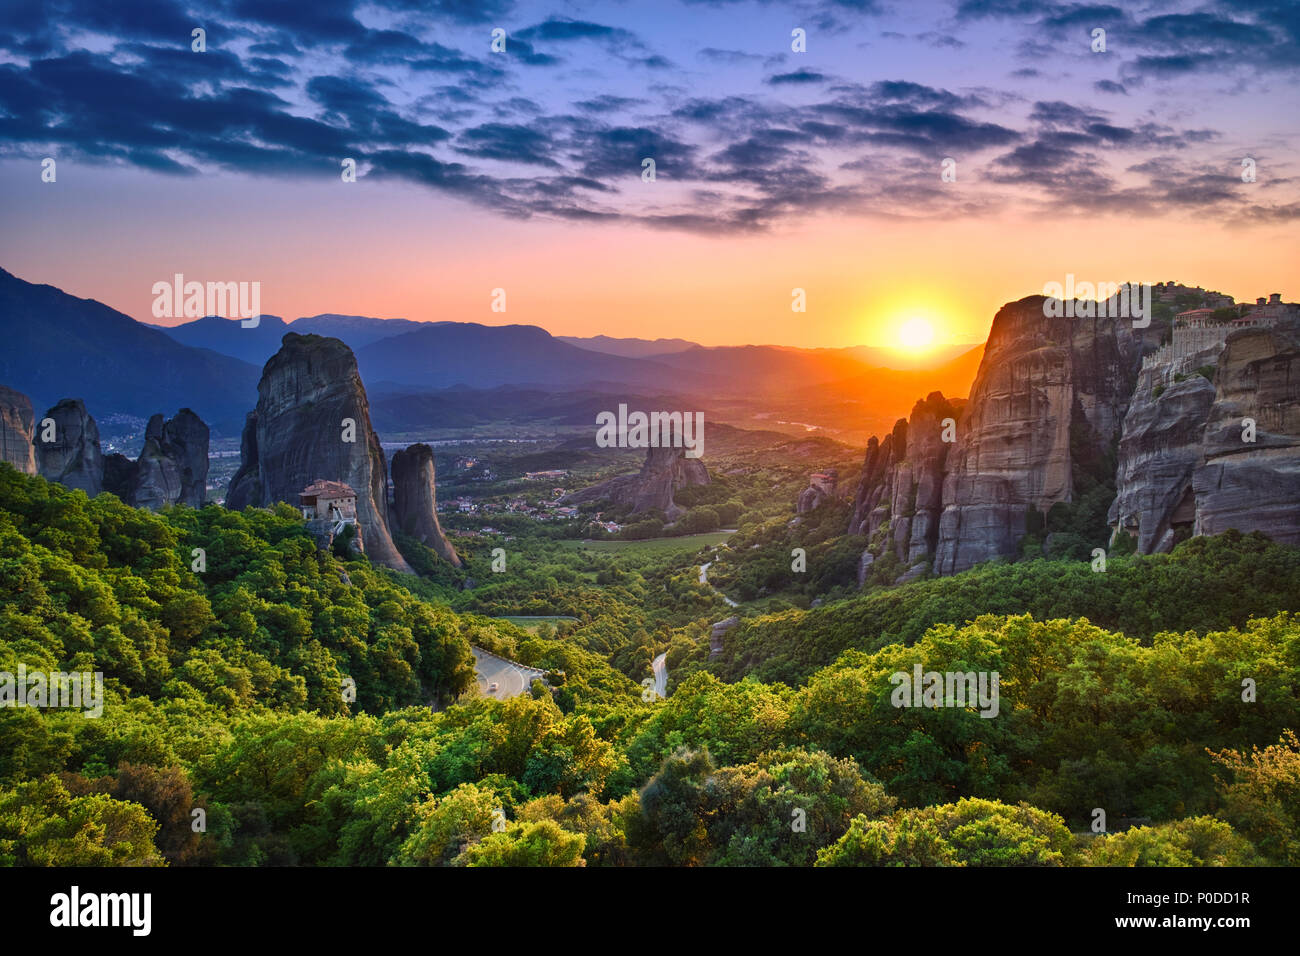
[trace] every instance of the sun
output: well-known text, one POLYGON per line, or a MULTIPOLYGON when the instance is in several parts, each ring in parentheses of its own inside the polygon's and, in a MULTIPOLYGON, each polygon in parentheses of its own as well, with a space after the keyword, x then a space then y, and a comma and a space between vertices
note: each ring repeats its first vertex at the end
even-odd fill
POLYGON ((935 338, 935 330, 929 321, 923 318, 916 317, 908 320, 901 325, 898 330, 898 341, 901 348, 914 352, 924 351, 930 348, 935 338))

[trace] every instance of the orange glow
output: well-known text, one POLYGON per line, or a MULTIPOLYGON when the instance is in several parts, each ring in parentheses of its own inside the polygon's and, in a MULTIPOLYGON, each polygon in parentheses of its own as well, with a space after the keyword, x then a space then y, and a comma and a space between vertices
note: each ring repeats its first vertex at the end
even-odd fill
POLYGON ((899 347, 910 352, 917 353, 928 351, 934 343, 935 335, 934 327, 927 319, 920 317, 914 317, 907 320, 900 325, 897 333, 899 347))

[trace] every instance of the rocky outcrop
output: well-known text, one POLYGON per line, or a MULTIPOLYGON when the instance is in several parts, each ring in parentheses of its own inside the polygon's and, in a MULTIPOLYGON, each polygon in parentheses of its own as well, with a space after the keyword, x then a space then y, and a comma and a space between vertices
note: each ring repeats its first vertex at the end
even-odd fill
POLYGON ((710 652, 709 659, 713 660, 721 655, 724 649, 724 639, 726 634, 740 623, 740 616, 733 615, 713 624, 710 633, 710 652))
POLYGON ((1125 423, 1119 449, 1116 497, 1107 516, 1112 528, 1134 536, 1139 553, 1165 552, 1194 531, 1195 501, 1192 489, 1193 475, 1203 460, 1202 438, 1206 420, 1215 397, 1215 386, 1198 373, 1162 389, 1150 371, 1142 372, 1125 423))
POLYGON ((838 486, 838 476, 834 468, 826 471, 814 473, 811 477, 809 486, 802 491, 796 501, 796 514, 802 515, 812 511, 833 500, 837 496, 838 486))
POLYGON ((686 458, 684 448, 661 447, 648 449, 645 463, 637 474, 619 476, 565 496, 561 502, 568 504, 605 500, 630 508, 634 514, 656 509, 662 511, 670 523, 685 514, 686 509, 675 503, 675 493, 683 487, 710 484, 710 478, 703 462, 697 458, 686 458))
POLYGON ((394 494, 393 514, 395 527, 423 543, 452 565, 460 567, 461 561, 440 527, 436 511, 435 466, 433 452, 429 444, 419 443, 398 451, 393 456, 391 466, 394 494))
POLYGON ((284 335, 281 348, 265 365, 259 385, 256 412, 247 418, 243 435, 241 468, 232 480, 226 503, 231 509, 282 501, 297 505, 299 492, 317 478, 349 484, 357 493, 357 516, 370 559, 403 572, 411 570, 393 543, 388 519, 386 458, 371 425, 368 401, 352 351, 338 339, 292 333, 284 335))
POLYGON ((1245 532, 1260 530, 1282 544, 1300 545, 1300 328, 1292 323, 1275 328, 1247 329, 1228 336, 1217 368, 1215 402, 1210 409, 1203 437, 1204 459, 1193 476, 1192 489, 1195 502, 1195 533, 1210 535, 1232 528, 1245 532), (1246 420, 1254 422, 1253 436, 1246 420))
POLYGON ((206 499, 209 429, 193 411, 184 407, 171 421, 156 413, 148 422, 143 449, 135 461, 119 453, 101 454, 98 427, 80 399, 65 399, 47 412, 45 418, 53 420, 53 441, 43 441, 45 430, 38 426, 34 444, 40 472, 48 480, 84 490, 90 497, 107 490, 127 504, 154 510, 178 503, 201 508, 206 499))
POLYGON ((81 399, 62 399, 42 416, 41 422, 37 423, 33 442, 38 473, 47 479, 84 492, 92 498, 102 490, 104 466, 97 426, 81 399), (41 424, 51 419, 52 424, 41 424))
POLYGON ((193 411, 183 407, 175 418, 164 421, 162 414, 152 415, 147 426, 144 446, 136 462, 130 501, 135 506, 156 510, 166 505, 179 504, 201 508, 206 500, 206 480, 208 469, 209 429, 193 411))
POLYGON ((848 532, 868 536, 870 544, 859 563, 859 584, 876 558, 891 552, 906 566, 932 558, 937 546, 947 459, 957 432, 956 424, 961 415, 964 401, 947 399, 935 391, 914 406, 910 420, 900 419, 882 443, 873 437, 869 442, 848 532))
POLYGON ((1042 296, 1032 296, 1004 306, 995 317, 981 364, 948 457, 934 570, 949 575, 994 558, 1016 554, 1026 530, 1027 511, 1047 512, 1053 504, 1073 501, 1078 469, 1097 475, 1111 461, 1140 369, 1142 344, 1129 319, 1045 316, 1042 296))
MULTIPOLYGON (((968 404, 941 407, 942 396, 932 395, 882 441, 870 441, 848 531, 870 539, 857 567, 859 585, 871 579, 910 580, 924 573, 924 556, 932 551, 934 573, 953 574, 986 560, 1019 555, 1028 532, 1046 530, 1045 553, 1076 551, 1108 502, 1112 535, 1133 534, 1140 553, 1166 552, 1186 536, 1258 530, 1283 543, 1300 544, 1300 330, 1290 305, 1244 313, 1238 329, 1180 324, 1191 344, 1172 367, 1157 349, 1169 320, 1135 331, 1130 319, 1047 317, 1040 295, 1004 306, 995 318, 968 404), (934 417, 945 414, 956 420, 956 441, 947 449, 935 441, 934 417)), ((1182 322, 1205 322, 1194 314, 1182 322)))
POLYGON ((1196 372, 1164 386, 1158 369, 1143 370, 1124 428, 1117 479, 1117 495, 1108 515, 1114 534, 1133 534, 1139 553, 1167 552, 1181 540, 1194 534, 1215 534, 1231 528, 1246 532, 1258 530, 1283 543, 1300 544, 1300 330, 1290 322, 1271 328, 1249 328, 1229 334, 1223 345, 1186 363, 1214 370, 1214 384, 1196 372))
POLYGON ((33 435, 34 414, 31 400, 25 394, 0 385, 0 460, 8 463, 21 473, 32 475, 36 473, 36 462, 32 443, 33 435))
POLYGON ((258 460, 257 431, 258 412, 254 410, 246 415, 241 436, 241 464, 228 485, 224 503, 225 507, 232 510, 241 510, 261 500, 261 475, 258 460))

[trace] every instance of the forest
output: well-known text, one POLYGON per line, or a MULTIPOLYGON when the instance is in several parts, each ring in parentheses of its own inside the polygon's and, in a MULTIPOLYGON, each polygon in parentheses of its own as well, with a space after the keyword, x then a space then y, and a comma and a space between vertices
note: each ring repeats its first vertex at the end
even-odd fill
MULTIPOLYGON (((75 710, 0 706, 0 862, 6 865, 779 866, 1180 866, 1300 863, 1300 555, 1257 534, 1189 539, 1168 556, 1117 557, 1101 575, 1081 561, 1036 559, 982 566, 951 578, 853 591, 813 608, 798 592, 745 610, 710 661, 708 627, 730 610, 694 573, 704 553, 590 552, 548 535, 511 534, 511 572, 494 577, 476 553, 458 575, 403 575, 317 549, 295 508, 133 510, 106 493, 93 498, 0 465, 0 669, 102 671, 105 711, 95 720, 75 710), (974 708, 894 708, 890 674, 924 668, 1000 674, 1001 716, 984 720, 974 708), (494 650, 545 671, 528 694, 501 702, 478 695, 471 646, 494 650), (649 658, 666 651, 671 677, 666 700, 646 692, 649 658), (528 629, 500 618, 534 613, 575 618, 528 629)), ((742 526, 756 561, 795 533, 831 553, 816 516, 791 530, 742 526)))

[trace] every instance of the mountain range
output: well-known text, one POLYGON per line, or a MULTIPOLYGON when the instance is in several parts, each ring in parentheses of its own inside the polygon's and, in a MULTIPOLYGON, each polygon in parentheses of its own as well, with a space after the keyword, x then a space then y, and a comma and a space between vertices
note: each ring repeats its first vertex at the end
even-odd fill
MULTIPOLYGON (((890 361, 888 349, 803 349, 779 346, 703 346, 680 339, 558 338, 540 327, 448 321, 430 322, 325 313, 287 322, 275 315, 262 315, 257 326, 245 329, 237 319, 206 317, 170 327, 142 323, 95 300, 77 298, 49 285, 31 284, 0 269, 0 330, 8 344, 0 363, 0 381, 31 396, 37 415, 63 397, 81 397, 102 421, 115 413, 147 418, 161 409, 192 407, 220 437, 237 435, 263 366, 289 331, 337 337, 353 350, 363 379, 376 396, 378 418, 388 419, 394 395, 423 396, 426 407, 459 407, 471 419, 482 418, 464 403, 491 397, 483 393, 500 388, 594 392, 602 395, 699 396, 721 410, 729 404, 736 422, 758 413, 761 402, 779 405, 793 422, 824 418, 816 423, 832 429, 843 415, 861 415, 864 402, 889 421, 908 410, 899 397, 912 394, 921 375, 929 386, 959 395, 968 387, 978 361, 979 346, 951 358, 941 351, 926 370, 879 367, 871 363, 890 361)), ((404 427, 419 428, 408 411, 393 415, 404 427)), ((542 402, 566 420, 578 409, 559 410, 559 402, 542 402)), ((574 405, 610 405, 589 398, 574 405)))

